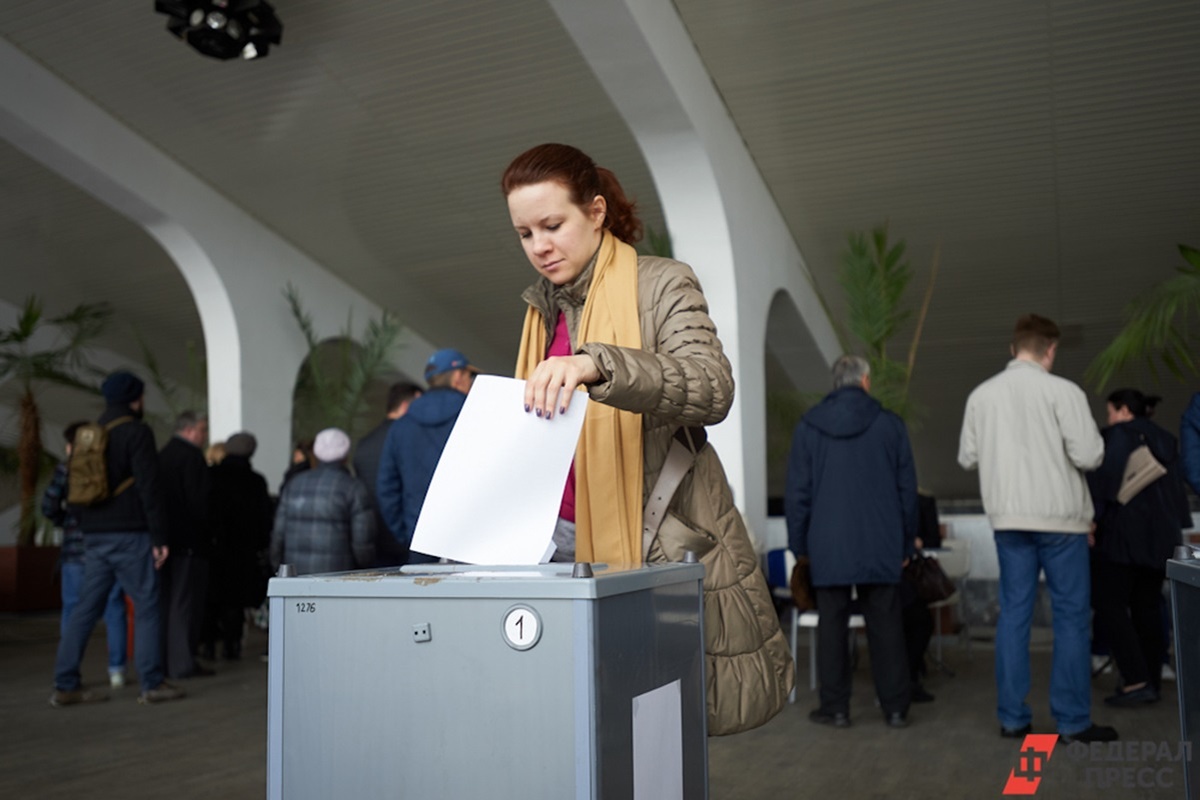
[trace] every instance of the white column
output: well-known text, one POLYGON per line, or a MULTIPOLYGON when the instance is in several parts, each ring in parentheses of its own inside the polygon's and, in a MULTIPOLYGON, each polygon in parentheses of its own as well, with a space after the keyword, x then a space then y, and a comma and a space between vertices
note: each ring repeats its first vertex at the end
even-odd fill
POLYGON ((790 297, 826 365, 840 354, 836 334, 810 286, 808 271, 800 253, 670 0, 549 0, 638 141, 657 186, 677 257, 690 264, 699 275, 737 380, 738 395, 728 420, 712 430, 712 440, 722 456, 735 496, 752 529, 765 531, 766 435, 763 353, 770 302, 780 289, 790 297))

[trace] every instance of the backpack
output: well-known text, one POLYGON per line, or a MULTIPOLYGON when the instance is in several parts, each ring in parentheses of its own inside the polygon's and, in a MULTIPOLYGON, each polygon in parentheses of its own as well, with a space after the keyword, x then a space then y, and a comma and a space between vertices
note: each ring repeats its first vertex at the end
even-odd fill
POLYGON ((106 452, 110 431, 119 425, 133 420, 132 416, 124 416, 113 420, 107 424, 89 423, 80 426, 75 433, 71 453, 68 459, 68 486, 67 501, 69 505, 89 506, 98 504, 118 495, 134 484, 132 475, 110 492, 106 461, 106 452))

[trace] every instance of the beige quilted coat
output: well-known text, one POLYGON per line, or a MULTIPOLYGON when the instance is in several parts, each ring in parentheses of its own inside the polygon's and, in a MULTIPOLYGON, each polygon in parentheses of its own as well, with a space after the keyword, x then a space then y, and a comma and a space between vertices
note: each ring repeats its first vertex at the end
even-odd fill
MULTIPOLYGON (((711 736, 734 733, 760 726, 781 710, 794 683, 794 665, 754 550, 732 496, 718 456, 710 445, 704 445, 677 491, 648 558, 649 562, 680 560, 687 549, 696 552, 706 568, 704 582, 708 731, 711 736)), ((687 265, 670 259, 640 256, 638 260, 638 298, 643 349, 635 350, 600 343, 577 344, 576 333, 592 271, 590 265, 571 286, 555 287, 543 279, 525 291, 522 299, 542 312, 551 340, 559 309, 565 313, 575 350, 592 355, 603 377, 588 390, 592 400, 644 415, 644 501, 658 478, 676 429, 716 424, 727 415, 735 392, 732 374, 696 276, 687 265)))

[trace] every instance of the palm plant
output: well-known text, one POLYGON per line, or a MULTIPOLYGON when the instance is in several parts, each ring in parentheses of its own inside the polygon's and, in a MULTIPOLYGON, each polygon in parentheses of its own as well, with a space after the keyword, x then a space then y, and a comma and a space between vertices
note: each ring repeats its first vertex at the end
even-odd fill
POLYGON ((32 295, 26 299, 14 326, 0 330, 0 380, 11 378, 16 381, 20 392, 19 407, 20 430, 17 451, 20 510, 17 545, 29 545, 34 543, 37 528, 35 510, 36 489, 43 461, 40 414, 35 393, 37 385, 44 383, 70 387, 93 393, 99 393, 98 383, 104 372, 87 359, 86 349, 90 341, 102 332, 113 314, 106 303, 84 303, 59 316, 44 321, 42 301, 32 295), (47 325, 55 327, 54 332, 47 337, 47 325))
POLYGON ((325 427, 339 427, 353 438, 358 423, 363 416, 365 396, 370 385, 381 376, 394 350, 400 343, 402 327, 397 317, 386 309, 378 319, 369 321, 360 344, 351 337, 352 319, 348 321, 337 342, 324 342, 317 334, 310 314, 305 310, 296 288, 289 283, 284 291, 293 315, 309 348, 309 355, 300 373, 296 387, 295 429, 308 436, 325 427))
POLYGON ((1116 373, 1132 364, 1146 363, 1157 378, 1159 362, 1178 379, 1200 374, 1194 355, 1200 347, 1200 336, 1190 324, 1189 315, 1200 310, 1200 250, 1181 244, 1178 248, 1186 263, 1178 269, 1175 275, 1152 288, 1129 303, 1124 312, 1125 324, 1113 340, 1088 367, 1086 374, 1088 381, 1102 391, 1116 373))
POLYGON ((920 414, 909 395, 918 346, 935 285, 940 251, 935 251, 926 292, 917 314, 915 331, 904 360, 896 359, 894 350, 889 351, 889 345, 901 326, 911 318, 912 312, 904 306, 905 293, 914 273, 905 258, 906 243, 902 240, 892 245, 888 240, 887 223, 873 229, 870 237, 858 232, 849 234, 839 279, 846 301, 845 327, 862 348, 871 368, 871 392, 884 406, 912 424, 920 414))

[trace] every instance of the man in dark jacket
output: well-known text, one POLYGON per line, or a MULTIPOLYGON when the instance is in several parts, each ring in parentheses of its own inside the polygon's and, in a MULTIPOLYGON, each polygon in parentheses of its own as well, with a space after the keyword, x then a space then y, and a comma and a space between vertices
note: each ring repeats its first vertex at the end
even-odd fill
POLYGON ((368 568, 374 565, 374 512, 367 489, 350 473, 345 464, 351 442, 346 433, 334 427, 320 432, 315 439, 313 450, 319 463, 315 468, 298 474, 290 480, 280 496, 271 537, 271 562, 276 567, 284 563, 292 565, 298 575, 368 568))
POLYGON ((160 594, 163 623, 164 665, 167 676, 174 679, 213 675, 213 670, 195 662, 193 654, 198 647, 209 577, 211 550, 211 531, 208 518, 210 485, 209 470, 202 450, 208 438, 208 419, 193 411, 184 411, 176 418, 173 435, 159 453, 159 471, 164 493, 171 557, 160 572, 160 594))
POLYGON ((1200 494, 1200 391, 1192 397, 1189 407, 1182 416, 1180 437, 1181 459, 1185 479, 1195 493, 1200 494))
POLYGON ((413 400, 423 394, 419 386, 409 382, 400 382, 392 385, 388 393, 385 419, 361 439, 354 450, 353 465, 355 474, 366 487, 376 508, 376 557, 378 566, 394 566, 406 564, 408 556, 408 547, 390 532, 380 511, 375 495, 380 463, 388 432, 394 421, 404 416, 413 400))
POLYGON ((224 659, 235 660, 241 657, 245 608, 260 606, 265 598, 267 578, 266 558, 273 521, 274 509, 265 478, 251 468, 251 460, 257 448, 256 437, 244 431, 233 434, 225 441, 226 456, 211 469, 211 515, 214 543, 209 599, 203 635, 203 653, 215 656, 217 639, 222 641, 224 659))
MULTIPOLYGON (((407 414, 393 423, 388 433, 379 467, 377 494, 381 512, 389 531, 408 549, 433 475, 477 372, 462 353, 452 348, 434 352, 427 363, 424 376, 431 389, 413 401, 407 414)), ((437 559, 424 554, 411 552, 407 563, 432 563, 437 559)))
POLYGON ((856 356, 843 356, 833 365, 834 390, 804 416, 795 431, 789 459, 785 500, 790 547, 798 557, 809 556, 818 609, 818 672, 821 705, 809 715, 815 723, 848 727, 851 674, 847 655, 851 589, 856 588, 867 630, 873 677, 885 720, 892 727, 906 727, 910 695, 910 678, 906 659, 899 585, 903 561, 913 553, 918 519, 917 481, 908 436, 903 422, 868 395, 870 376, 867 360, 856 356))
POLYGON ((109 427, 105 459, 110 498, 92 505, 74 507, 86 541, 83 584, 78 602, 59 645, 55 669, 55 690, 49 701, 56 707, 107 699, 106 695, 83 690, 79 667, 89 638, 114 584, 118 580, 135 605, 135 660, 142 688, 138 702, 153 703, 182 698, 185 692, 163 679, 158 581, 158 571, 168 559, 167 526, 153 432, 142 420, 144 383, 129 372, 118 372, 109 376, 101 387, 107 406, 97 423, 109 427))

